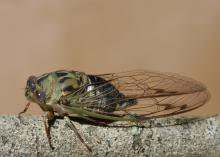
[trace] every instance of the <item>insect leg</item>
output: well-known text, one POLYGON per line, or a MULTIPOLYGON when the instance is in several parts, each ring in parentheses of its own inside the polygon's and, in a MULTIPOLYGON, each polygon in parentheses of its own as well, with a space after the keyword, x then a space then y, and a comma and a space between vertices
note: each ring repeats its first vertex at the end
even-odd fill
POLYGON ((73 130, 79 139, 84 145, 88 150, 90 152, 92 152, 91 148, 87 145, 79 133, 77 129, 74 124, 73 124, 68 116, 65 116, 64 119, 65 120, 67 125, 72 129, 70 130, 73 130))
POLYGON ((54 148, 52 145, 51 140, 51 136, 50 131, 52 122, 51 124, 52 120, 54 123, 55 115, 54 117, 54 112, 52 112, 48 111, 50 112, 45 112, 43 116, 43 120, 45 128, 46 133, 50 147, 51 149, 55 149, 54 148))
POLYGON ((31 103, 29 102, 28 102, 24 109, 24 110, 19 113, 19 116, 27 111, 31 103))

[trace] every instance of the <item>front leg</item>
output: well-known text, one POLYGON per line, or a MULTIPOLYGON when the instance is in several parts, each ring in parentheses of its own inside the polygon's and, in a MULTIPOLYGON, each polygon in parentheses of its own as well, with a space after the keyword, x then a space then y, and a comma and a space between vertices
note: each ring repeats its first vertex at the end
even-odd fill
POLYGON ((21 115, 25 113, 28 109, 31 103, 29 102, 28 102, 24 109, 22 109, 24 110, 18 113, 18 118, 21 124, 22 122, 23 124, 21 117, 21 115))
POLYGON ((51 150, 52 149, 54 149, 54 147, 52 145, 51 140, 51 136, 50 131, 51 127, 55 121, 55 116, 53 111, 47 111, 49 112, 45 112, 43 116, 43 120, 45 128, 46 133, 51 150))
POLYGON ((25 113, 28 109, 31 103, 29 102, 28 102, 23 111, 22 111, 18 114, 20 118, 21 113, 22 114, 25 113))

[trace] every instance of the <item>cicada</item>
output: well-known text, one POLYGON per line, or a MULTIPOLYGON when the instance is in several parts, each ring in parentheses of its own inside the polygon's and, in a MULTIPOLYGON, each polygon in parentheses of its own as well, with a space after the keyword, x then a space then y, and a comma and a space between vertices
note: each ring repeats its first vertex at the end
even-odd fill
POLYGON ((123 121, 140 122, 147 119, 174 115, 190 111, 199 107, 206 103, 210 96, 210 95, 207 89, 202 83, 187 77, 172 73, 166 73, 143 70, 135 70, 126 72, 112 73, 96 75, 87 74, 83 72, 63 70, 59 70, 38 76, 30 76, 27 81, 25 91, 25 95, 28 101, 28 103, 25 108, 20 114, 26 112, 31 102, 37 103, 44 112, 44 123, 51 148, 52 146, 50 140, 49 122, 53 120, 56 115, 65 119, 67 119, 68 124, 75 132, 81 141, 91 152, 91 150, 78 133, 76 128, 71 121, 69 117, 78 116, 87 120, 95 121, 95 122, 104 120, 117 121, 123 121))

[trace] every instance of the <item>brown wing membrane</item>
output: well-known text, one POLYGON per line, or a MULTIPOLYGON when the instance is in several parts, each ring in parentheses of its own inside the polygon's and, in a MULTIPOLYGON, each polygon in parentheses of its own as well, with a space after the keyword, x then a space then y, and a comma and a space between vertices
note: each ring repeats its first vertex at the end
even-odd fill
MULTIPOLYGON (((121 102, 127 100, 137 100, 133 105, 126 105, 119 108, 111 114, 120 116, 127 115, 132 115, 139 116, 144 118, 161 117, 165 116, 178 114, 189 111, 195 109, 199 107, 209 100, 209 93, 204 85, 199 82, 194 80, 177 74, 169 73, 163 73, 151 71, 141 70, 136 70, 134 71, 116 73, 97 75, 96 76, 100 77, 107 81, 106 83, 103 83, 98 86, 91 92, 95 92, 97 89, 107 85, 109 82, 115 86, 118 91, 126 96, 121 98, 114 96, 111 97, 112 101, 108 105, 111 107, 112 102, 121 102)), ((88 97, 88 100, 84 95, 84 105, 91 106, 96 106, 99 101, 104 95, 115 91, 115 89, 110 89, 106 88, 104 92, 97 95, 93 97, 88 97)))

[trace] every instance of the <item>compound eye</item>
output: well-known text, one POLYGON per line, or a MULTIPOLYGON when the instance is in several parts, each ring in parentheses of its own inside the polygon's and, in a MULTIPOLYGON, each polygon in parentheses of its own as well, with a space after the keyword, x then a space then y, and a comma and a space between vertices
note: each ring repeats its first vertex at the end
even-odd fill
POLYGON ((36 89, 36 85, 32 82, 31 83, 30 81, 29 86, 32 92, 33 91, 36 89))
POLYGON ((27 83, 27 87, 30 88, 30 89, 32 92, 36 90, 36 77, 32 76, 28 79, 27 83))

